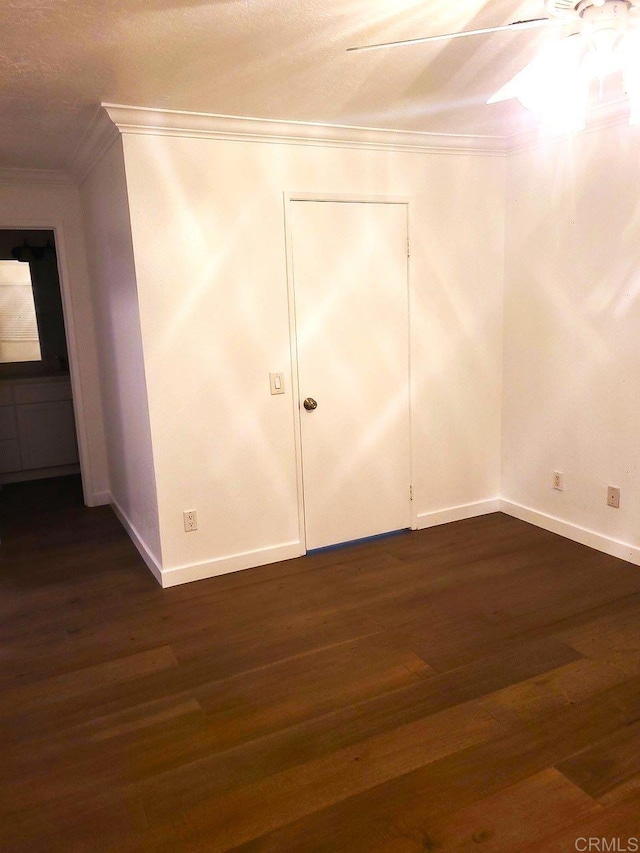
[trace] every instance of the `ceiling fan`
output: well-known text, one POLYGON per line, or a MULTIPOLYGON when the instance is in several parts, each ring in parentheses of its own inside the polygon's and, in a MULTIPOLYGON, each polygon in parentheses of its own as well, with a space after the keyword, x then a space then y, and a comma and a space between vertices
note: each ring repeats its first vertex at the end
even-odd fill
POLYGON ((549 16, 517 21, 504 25, 390 42, 351 47, 348 51, 367 51, 415 45, 444 40, 482 36, 497 32, 515 31, 557 26, 572 26, 573 32, 543 48, 540 54, 488 99, 489 104, 516 98, 546 125, 561 132, 577 131, 585 127, 591 89, 594 81, 599 81, 601 87, 605 77, 618 73, 622 75, 622 84, 630 103, 630 124, 640 124, 640 0, 544 0, 544 8, 549 16))

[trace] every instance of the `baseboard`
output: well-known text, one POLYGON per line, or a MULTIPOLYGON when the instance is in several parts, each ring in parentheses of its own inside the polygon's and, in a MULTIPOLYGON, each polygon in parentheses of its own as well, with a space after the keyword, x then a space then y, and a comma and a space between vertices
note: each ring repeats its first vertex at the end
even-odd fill
POLYGON ((109 495, 109 503, 120 522, 122 524, 142 558, 158 582, 163 586, 163 575, 161 565, 144 541, 112 495, 109 495))
POLYGON ((270 547, 218 558, 212 560, 170 568, 163 568, 151 550, 146 544, 115 499, 110 493, 108 502, 151 572, 163 588, 169 587, 268 564, 301 556, 305 553, 302 545, 299 540, 270 547))
POLYGON ((95 507, 109 505, 113 503, 112 495, 107 490, 102 492, 95 492, 89 497, 87 502, 87 506, 91 507, 95 507))
POLYGON ((507 500, 501 499, 501 509, 504 513, 559 535, 607 554, 627 561, 636 565, 640 565, 640 548, 604 535, 597 532, 507 500))
POLYGON ((36 480, 66 476, 80 473, 80 467, 78 463, 66 465, 46 468, 32 469, 14 472, 10 472, 5 474, 0 474, 0 484, 7 484, 25 482, 36 480))
POLYGON ((417 529, 425 529, 434 526, 451 522, 458 521, 482 515, 500 511, 502 501, 498 498, 456 506, 440 510, 427 513, 419 513, 417 516, 417 529))
POLYGON ((218 558, 200 563, 189 564, 161 570, 161 583, 164 588, 251 568, 298 557, 304 555, 304 550, 300 540, 269 547, 218 558))
MULTIPOLYGON (((640 548, 505 499, 495 498, 487 500, 456 506, 432 512, 417 514, 417 530, 501 511, 511 516, 602 552, 640 566, 640 548)), ((299 557, 305 553, 302 543, 298 540, 201 562, 164 569, 110 493, 98 493, 93 497, 97 501, 110 504, 148 567, 158 582, 165 588, 299 557)))

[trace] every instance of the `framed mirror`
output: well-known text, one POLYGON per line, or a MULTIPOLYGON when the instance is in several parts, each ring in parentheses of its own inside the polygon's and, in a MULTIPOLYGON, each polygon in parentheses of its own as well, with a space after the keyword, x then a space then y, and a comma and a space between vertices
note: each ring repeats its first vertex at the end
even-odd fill
POLYGON ((36 314, 34 294, 29 264, 12 259, 0 261, 0 363, 29 362, 38 362, 42 360, 42 356, 36 314))
POLYGON ((52 230, 0 230, 0 378, 51 375, 68 372, 68 357, 54 234, 52 230))

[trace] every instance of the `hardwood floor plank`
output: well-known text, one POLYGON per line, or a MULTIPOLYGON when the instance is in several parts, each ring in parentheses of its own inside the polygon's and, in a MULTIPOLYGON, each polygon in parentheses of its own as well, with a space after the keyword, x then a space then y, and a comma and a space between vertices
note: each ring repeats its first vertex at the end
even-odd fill
POLYGON ((89 811, 104 795, 110 800, 139 801, 129 789, 132 780, 146 776, 156 757, 156 748, 167 742, 174 744, 177 751, 182 739, 192 737, 202 729, 202 711, 192 703, 186 703, 172 714, 148 716, 142 725, 108 738, 96 739, 94 730, 86 737, 74 732, 74 737, 62 739, 61 749, 38 749, 36 761, 11 754, 2 769, 0 780, 4 794, 0 802, 0 826, 9 825, 16 821, 20 822, 31 812, 54 814, 57 809, 61 815, 66 815, 72 805, 74 814, 80 813, 83 806, 89 811))
POLYGON ((554 769, 540 772, 460 810, 429 821, 425 830, 399 824, 393 827, 393 835, 371 848, 371 853, 414 853, 426 850, 470 852, 480 850, 487 853, 501 853, 505 851, 519 851, 534 842, 540 843, 579 821, 585 820, 601 811, 602 807, 554 769))
POLYGON ((166 590, 159 589, 109 508, 85 509, 78 477, 6 486, 0 493, 3 528, 0 564, 0 849, 11 851, 207 851, 231 849, 345 853, 376 850, 473 849, 572 849, 576 835, 630 832, 639 807, 640 633, 640 569, 499 513, 371 541, 166 590))
POLYGON ((207 786, 198 770, 190 772, 190 767, 157 781, 153 780, 144 785, 143 803, 152 821, 162 824, 156 832, 143 839, 152 849, 168 833, 182 844, 197 843, 197 839, 206 837, 209 851, 222 851, 393 778, 397 775, 503 733, 504 727, 472 702, 396 728, 356 744, 251 783, 220 796, 206 796, 207 786), (183 816, 166 828, 166 816, 177 807, 183 816))
POLYGON ((640 796, 636 795, 585 820, 579 820, 562 832, 541 842, 537 841, 525 848, 526 853, 565 853, 582 849, 588 850, 589 839, 594 839, 591 850, 597 850, 594 844, 599 844, 601 850, 615 851, 631 853, 640 849, 640 831, 638 826, 640 811, 640 796), (579 847, 575 844, 580 839, 579 847))
POLYGON ((425 659, 438 670, 445 671, 459 665, 476 656, 496 649, 512 638, 543 629, 571 616, 637 593, 640 589, 640 572, 623 572, 616 583, 603 584, 599 556, 593 553, 584 561, 579 582, 573 573, 561 572, 553 559, 518 573, 511 579, 500 576, 485 578, 480 585, 472 583, 434 593, 418 588, 411 594, 390 597, 376 605, 371 605, 366 611, 387 630, 400 627, 418 640, 425 659), (549 584, 555 589, 551 599, 548 594, 549 584))
POLYGON ((122 849, 132 837, 140 836, 148 827, 148 820, 141 803, 130 796, 122 797, 118 794, 102 794, 93 796, 88 800, 83 797, 62 802, 46 803, 28 811, 3 818, 0 830, 0 849, 9 853, 96 853, 104 851, 116 852, 122 849))
POLYGON ((640 601, 634 597, 628 602, 628 606, 614 609, 576 626, 570 626, 557 632, 570 645, 589 657, 601 657, 631 676, 640 674, 640 601))
POLYGON ((235 848, 241 852, 287 850, 296 844, 309 853, 334 850, 367 851, 394 834, 394 826, 408 827, 428 834, 429 823, 443 814, 461 809, 544 770, 580 751, 595 741, 633 721, 640 713, 640 678, 606 691, 593 698, 551 714, 540 721, 499 739, 466 749, 396 778, 364 793, 350 798, 279 830, 235 848))
POLYGON ((143 677, 151 673, 161 672, 179 665, 170 646, 162 646, 151 650, 119 658, 38 681, 6 691, 3 696, 3 705, 0 709, 0 717, 6 712, 12 716, 26 708, 32 708, 82 695, 90 691, 124 683, 143 677))
POLYGON ((609 664, 606 660, 582 658, 567 665, 500 690, 481 700, 481 705, 494 716, 506 723, 534 721, 553 711, 585 699, 627 680, 627 675, 619 669, 609 664))
POLYGON ((623 728, 608 735, 580 753, 557 765, 557 769, 591 796, 597 799, 636 776, 640 773, 640 721, 628 725, 623 728))
POLYGON ((640 794, 640 772, 625 779, 625 781, 616 785, 598 797, 598 800, 603 806, 608 808, 632 797, 640 794))

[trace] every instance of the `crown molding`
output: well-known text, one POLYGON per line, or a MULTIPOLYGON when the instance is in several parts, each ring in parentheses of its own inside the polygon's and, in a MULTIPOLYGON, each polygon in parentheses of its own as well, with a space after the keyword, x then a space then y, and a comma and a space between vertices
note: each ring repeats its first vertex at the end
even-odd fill
MULTIPOLYGON (((489 136, 433 133, 232 116, 103 103, 97 110, 69 163, 69 171, 78 183, 82 183, 109 148, 122 135, 142 135, 284 144, 422 153, 465 154, 506 157, 542 145, 566 140, 569 136, 556 134, 543 128, 502 136, 489 136)), ((628 120, 628 101, 621 100, 591 109, 587 128, 571 136, 577 137, 623 124, 628 120)), ((48 182, 69 182, 64 172, 51 174, 65 179, 50 178, 48 182)))
POLYGON ((69 170, 78 184, 82 183, 115 141, 120 135, 118 127, 114 124, 105 110, 100 106, 96 110, 91 121, 69 161, 69 170))
POLYGON ((120 133, 254 142, 353 148, 424 153, 428 152, 501 156, 506 153, 504 138, 499 137, 418 132, 293 121, 287 121, 135 107, 104 103, 102 109, 120 133))
POLYGON ((57 170, 32 169, 16 168, 0 168, 0 183, 6 184, 61 185, 73 185, 72 179, 65 171, 57 170))

